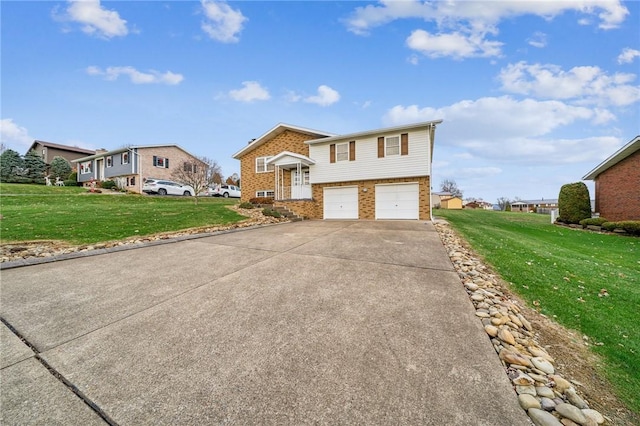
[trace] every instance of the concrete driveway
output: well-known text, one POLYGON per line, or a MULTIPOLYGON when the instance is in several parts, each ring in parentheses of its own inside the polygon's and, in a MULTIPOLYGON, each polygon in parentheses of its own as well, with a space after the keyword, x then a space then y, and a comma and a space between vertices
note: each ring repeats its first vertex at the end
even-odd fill
POLYGON ((166 424, 345 424, 530 425, 490 343, 431 223, 408 221, 306 221, 251 229, 136 249, 1 271, 1 424, 117 424, 121 425, 166 424))

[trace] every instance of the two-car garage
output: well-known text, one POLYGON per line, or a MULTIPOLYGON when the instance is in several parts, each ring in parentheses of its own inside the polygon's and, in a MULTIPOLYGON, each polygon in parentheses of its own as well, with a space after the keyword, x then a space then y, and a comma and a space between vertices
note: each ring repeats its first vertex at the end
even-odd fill
MULTIPOLYGON (((419 185, 416 181, 408 183, 376 184, 374 189, 375 219, 419 219, 419 185)), ((359 186, 340 186, 323 188, 323 219, 359 219, 359 186)), ((370 199, 364 191, 363 202, 368 202, 370 199)))

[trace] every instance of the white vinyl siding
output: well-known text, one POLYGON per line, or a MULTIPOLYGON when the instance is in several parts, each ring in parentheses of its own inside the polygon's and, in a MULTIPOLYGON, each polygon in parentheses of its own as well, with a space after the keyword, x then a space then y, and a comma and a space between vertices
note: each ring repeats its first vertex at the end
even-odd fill
MULTIPOLYGON (((356 152, 355 161, 346 161, 330 163, 330 143, 321 143, 309 145, 310 152, 308 156, 317 162, 310 167, 311 184, 337 182, 342 182, 418 176, 430 176, 430 140, 427 127, 408 131, 408 155, 394 155, 378 158, 378 137, 391 137, 400 136, 398 131, 388 134, 373 134, 356 140, 355 148, 356 152)), ((337 145, 344 141, 332 141, 337 145)))

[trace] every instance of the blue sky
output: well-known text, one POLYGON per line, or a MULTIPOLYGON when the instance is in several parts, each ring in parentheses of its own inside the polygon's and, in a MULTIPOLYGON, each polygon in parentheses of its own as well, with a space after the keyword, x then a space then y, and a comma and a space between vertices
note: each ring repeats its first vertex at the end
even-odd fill
POLYGON ((579 181, 583 175, 640 133, 640 3, 608 0, 544 1, 335 1, 144 1, 113 2, 109 1, 1 1, 1 135, 4 146, 24 153, 34 139, 91 148, 115 149, 125 145, 178 144, 193 154, 218 160, 226 177, 239 170, 239 162, 230 157, 247 143, 281 122, 339 134, 443 118, 436 134, 433 169, 433 190, 445 179, 455 180, 466 196, 495 202, 498 197, 529 199, 556 198, 562 184, 579 181))

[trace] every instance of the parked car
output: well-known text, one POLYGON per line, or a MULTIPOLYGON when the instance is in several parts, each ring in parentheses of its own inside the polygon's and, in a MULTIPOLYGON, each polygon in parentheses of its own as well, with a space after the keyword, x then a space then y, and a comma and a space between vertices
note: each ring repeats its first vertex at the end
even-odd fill
POLYGON ((146 179, 143 185, 142 191, 148 194, 169 195, 176 195, 193 196, 195 192, 191 186, 187 185, 183 185, 179 183, 167 180, 151 179, 146 179))
POLYGON ((241 190, 238 186, 224 184, 209 189, 207 192, 208 195, 220 197, 231 198, 241 198, 241 190))

